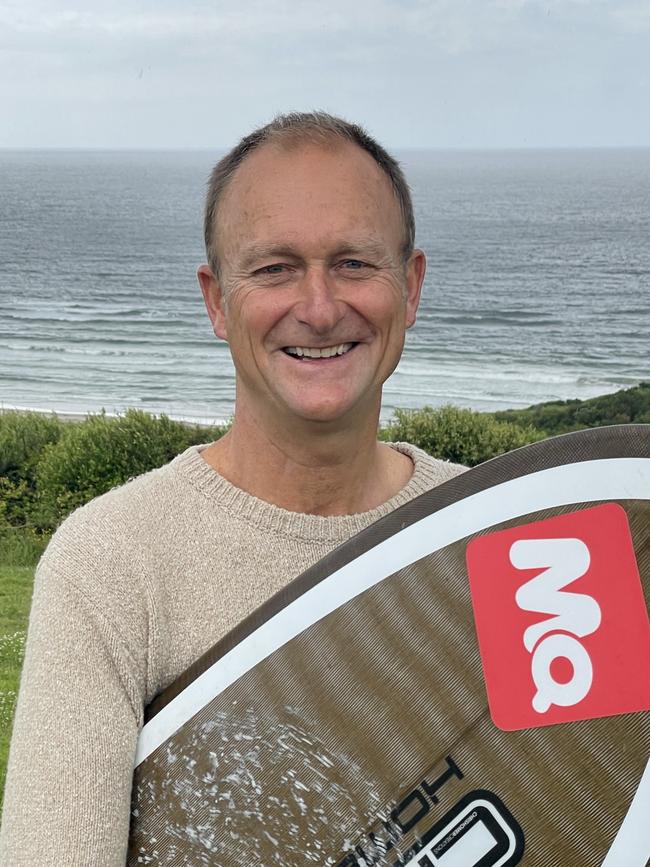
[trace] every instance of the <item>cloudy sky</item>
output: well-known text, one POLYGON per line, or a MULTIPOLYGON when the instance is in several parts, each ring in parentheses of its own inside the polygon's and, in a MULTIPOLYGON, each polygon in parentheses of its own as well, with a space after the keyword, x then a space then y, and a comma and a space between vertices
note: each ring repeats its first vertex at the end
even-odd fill
POLYGON ((0 0, 0 147, 225 148, 254 126, 284 110, 322 108, 361 122, 390 147, 650 146, 650 0, 148 0, 0 0))

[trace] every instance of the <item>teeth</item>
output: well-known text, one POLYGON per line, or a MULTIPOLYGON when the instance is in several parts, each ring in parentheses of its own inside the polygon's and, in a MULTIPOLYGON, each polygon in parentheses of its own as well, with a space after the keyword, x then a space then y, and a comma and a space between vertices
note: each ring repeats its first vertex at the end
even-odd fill
POLYGON ((353 343, 345 343, 334 346, 321 348, 307 347, 286 347, 286 351, 290 354, 300 357, 317 358, 327 358, 344 354, 352 348, 353 343))

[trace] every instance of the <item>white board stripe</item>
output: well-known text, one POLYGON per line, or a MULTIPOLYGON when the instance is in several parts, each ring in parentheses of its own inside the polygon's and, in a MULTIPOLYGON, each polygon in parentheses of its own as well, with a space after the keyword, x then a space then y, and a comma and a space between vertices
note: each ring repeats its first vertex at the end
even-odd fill
POLYGON ((601 867, 645 867, 650 857, 650 760, 649 760, 629 809, 609 851, 601 867))
POLYGON ((284 608, 246 637, 198 677, 153 717, 141 730, 135 760, 136 767, 206 704, 261 661, 310 626, 358 595, 410 563, 477 532, 528 513, 578 502, 621 499, 650 499, 650 458, 613 458, 587 461, 550 468, 507 481, 467 497, 428 516, 390 537, 330 575, 284 608))

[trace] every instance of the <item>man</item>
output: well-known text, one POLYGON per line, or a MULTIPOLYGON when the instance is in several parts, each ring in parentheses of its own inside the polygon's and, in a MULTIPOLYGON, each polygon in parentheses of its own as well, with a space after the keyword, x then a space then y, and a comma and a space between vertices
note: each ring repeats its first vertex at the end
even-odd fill
POLYGON ((382 386, 399 361, 406 330, 415 320, 425 269, 425 254, 413 247, 414 225, 408 187, 396 162, 358 127, 321 113, 282 116, 242 141, 213 171, 206 210, 207 263, 197 272, 215 334, 229 343, 236 369, 236 405, 231 432, 208 447, 190 449, 169 464, 95 500, 69 518, 58 531, 39 566, 11 752, 0 853, 0 863, 10 865, 124 865, 126 856, 133 758, 144 706, 215 642, 287 582, 359 530, 462 469, 433 459, 409 445, 389 446, 376 441, 382 386))

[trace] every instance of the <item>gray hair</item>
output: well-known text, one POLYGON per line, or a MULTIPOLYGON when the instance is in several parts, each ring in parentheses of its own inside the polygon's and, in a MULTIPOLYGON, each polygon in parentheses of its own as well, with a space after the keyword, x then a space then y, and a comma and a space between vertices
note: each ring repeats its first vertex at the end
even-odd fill
POLYGON ((295 112, 277 116, 268 124, 255 130, 244 138, 216 164, 210 175, 206 200, 204 227, 205 244, 208 262, 214 274, 218 277, 219 265, 216 248, 216 228, 219 205, 228 186, 238 168, 248 156, 261 146, 270 142, 293 144, 306 142, 328 146, 338 139, 356 144, 371 156, 389 179, 401 210, 403 226, 403 237, 401 253, 405 263, 414 249, 415 226, 412 202, 409 187, 399 163, 373 138, 361 126, 321 111, 309 112, 295 112))

